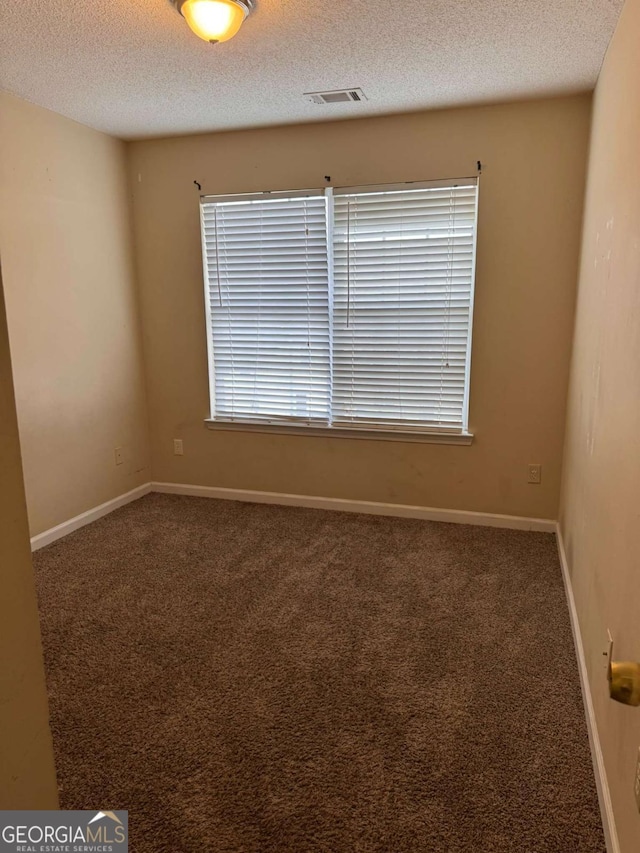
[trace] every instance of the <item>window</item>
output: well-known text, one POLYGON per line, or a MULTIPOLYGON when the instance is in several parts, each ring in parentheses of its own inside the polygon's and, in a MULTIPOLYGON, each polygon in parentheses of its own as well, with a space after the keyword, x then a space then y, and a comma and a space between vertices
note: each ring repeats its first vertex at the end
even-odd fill
POLYGON ((477 209, 477 179, 459 181, 358 189, 354 188, 202 198, 201 214, 208 334, 212 422, 373 431, 466 434, 477 209))

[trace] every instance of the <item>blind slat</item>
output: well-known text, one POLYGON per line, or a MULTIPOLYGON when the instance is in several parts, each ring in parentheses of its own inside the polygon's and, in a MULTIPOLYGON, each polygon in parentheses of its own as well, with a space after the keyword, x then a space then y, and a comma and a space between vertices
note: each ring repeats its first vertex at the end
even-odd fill
POLYGON ((243 416, 263 420, 309 423, 328 422, 330 379, 329 336, 329 298, 326 199, 321 195, 304 197, 201 204, 202 224, 207 283, 212 364, 212 416, 223 420, 243 416))
POLYGON ((461 430, 465 427, 465 411, 470 313, 472 296, 476 187, 452 188, 335 196, 334 243, 334 323, 332 419, 335 424, 369 424, 372 419, 380 423, 401 425, 417 421, 426 426, 445 423, 461 430))

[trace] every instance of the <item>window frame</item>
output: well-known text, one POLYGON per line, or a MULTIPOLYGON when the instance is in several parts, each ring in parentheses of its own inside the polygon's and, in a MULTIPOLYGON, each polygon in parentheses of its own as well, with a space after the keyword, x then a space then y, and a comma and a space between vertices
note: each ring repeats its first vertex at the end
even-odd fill
POLYGON ((480 175, 466 177, 387 184, 378 184, 351 186, 330 186, 292 190, 280 190, 231 194, 200 194, 199 205, 207 345, 207 368, 209 391, 209 415, 205 420, 206 428, 213 430, 337 437, 359 439, 461 445, 471 445, 475 436, 469 429, 470 388, 479 211, 480 175), (229 203, 282 198, 291 199, 323 195, 327 204, 327 257, 329 284, 328 304, 330 333, 329 358, 333 361, 333 261, 334 247, 333 196, 340 195, 454 187, 471 182, 475 184, 474 232, 472 246, 471 275, 462 414, 462 429, 429 427, 393 428, 327 424, 321 425, 313 424, 223 419, 214 417, 215 405, 215 356, 213 344, 213 331, 204 225, 203 206, 208 203, 229 203))

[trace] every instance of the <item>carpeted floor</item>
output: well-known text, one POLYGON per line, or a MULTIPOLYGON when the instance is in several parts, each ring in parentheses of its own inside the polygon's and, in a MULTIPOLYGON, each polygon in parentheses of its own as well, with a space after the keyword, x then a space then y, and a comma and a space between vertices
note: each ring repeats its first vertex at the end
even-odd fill
POLYGON ((140 853, 478 853, 603 853, 604 847, 569 622, 552 535, 151 494, 35 554, 35 560, 62 808, 128 809, 132 851, 140 853))

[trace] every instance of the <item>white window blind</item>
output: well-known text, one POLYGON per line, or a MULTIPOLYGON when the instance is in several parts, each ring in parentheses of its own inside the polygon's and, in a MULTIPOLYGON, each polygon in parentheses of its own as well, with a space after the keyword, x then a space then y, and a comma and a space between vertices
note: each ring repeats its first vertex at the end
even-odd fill
POLYGON ((209 321, 212 416, 218 420, 329 424, 330 369, 329 346, 329 301, 326 197, 318 194, 226 201, 202 202, 201 210, 209 321))
POLYGON ((477 185, 475 181, 467 185, 335 194, 334 236, 334 319, 332 419, 334 424, 359 425, 367 428, 457 430, 466 428, 466 404, 473 283, 477 185))
POLYGON ((254 196, 203 197, 201 204, 213 420, 315 426, 348 429, 465 434, 467 417, 477 209, 477 179, 451 182, 254 196))

